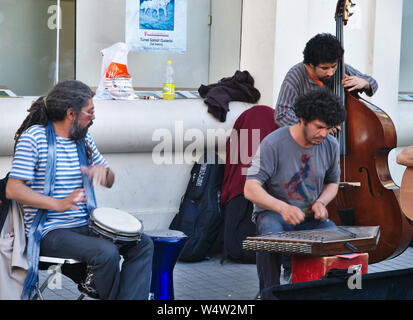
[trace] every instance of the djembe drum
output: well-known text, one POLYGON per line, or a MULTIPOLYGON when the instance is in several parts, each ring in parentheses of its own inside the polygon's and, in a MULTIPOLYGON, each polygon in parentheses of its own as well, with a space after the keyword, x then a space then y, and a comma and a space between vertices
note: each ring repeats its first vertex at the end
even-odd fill
POLYGON ((188 237, 183 232, 175 230, 155 230, 145 233, 153 239, 154 247, 150 296, 150 300, 174 300, 173 274, 173 270, 180 253, 188 237))
POLYGON ((141 221, 129 213, 118 209, 105 207, 101 207, 93 210, 90 215, 89 223, 89 227, 93 234, 97 236, 108 240, 119 246, 126 244, 132 244, 140 241, 143 230, 143 225, 141 221))

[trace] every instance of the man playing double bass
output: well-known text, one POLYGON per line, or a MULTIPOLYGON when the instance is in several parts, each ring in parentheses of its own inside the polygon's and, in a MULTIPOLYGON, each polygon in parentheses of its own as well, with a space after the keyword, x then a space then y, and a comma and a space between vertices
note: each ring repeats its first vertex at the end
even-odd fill
MULTIPOLYGON (((295 124, 299 121, 294 112, 293 106, 297 98, 302 95, 321 86, 326 86, 332 89, 333 81, 333 76, 337 69, 339 61, 343 58, 344 51, 338 39, 333 35, 326 33, 322 33, 315 36, 307 42, 303 53, 304 57, 304 61, 297 64, 290 69, 286 75, 280 90, 275 110, 275 122, 281 127, 295 124)), ((363 74, 349 65, 345 64, 345 75, 342 81, 343 86, 349 91, 365 92, 368 96, 372 96, 377 90, 378 86, 377 82, 371 77, 363 74)))

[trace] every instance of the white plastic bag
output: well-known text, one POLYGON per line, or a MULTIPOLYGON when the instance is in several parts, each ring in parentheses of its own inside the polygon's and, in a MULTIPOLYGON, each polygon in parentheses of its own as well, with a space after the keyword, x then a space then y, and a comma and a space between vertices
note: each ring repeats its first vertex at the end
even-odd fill
POLYGON ((100 51, 103 57, 100 83, 95 96, 100 99, 135 99, 136 97, 134 93, 132 82, 132 78, 128 72, 127 67, 127 56, 129 51, 129 47, 126 43, 120 42, 100 51))

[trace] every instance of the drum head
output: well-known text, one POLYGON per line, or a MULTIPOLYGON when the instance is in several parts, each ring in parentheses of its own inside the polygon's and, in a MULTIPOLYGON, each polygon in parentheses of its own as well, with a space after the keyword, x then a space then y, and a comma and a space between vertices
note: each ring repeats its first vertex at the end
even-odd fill
POLYGON ((91 218, 96 225, 105 230, 116 234, 128 236, 134 236, 139 234, 142 232, 143 226, 141 222, 137 218, 130 214, 126 212, 116 209, 103 207, 94 209, 91 214, 91 218))
POLYGON ((171 241, 175 242, 188 237, 182 232, 177 230, 173 230, 167 229, 168 230, 163 229, 161 230, 155 230, 147 231, 146 234, 151 237, 154 241, 171 241))
POLYGON ((177 230, 165 229, 162 229, 158 230, 154 230, 146 231, 145 233, 150 236, 153 237, 162 237, 169 238, 182 237, 186 237, 186 235, 182 232, 177 230))

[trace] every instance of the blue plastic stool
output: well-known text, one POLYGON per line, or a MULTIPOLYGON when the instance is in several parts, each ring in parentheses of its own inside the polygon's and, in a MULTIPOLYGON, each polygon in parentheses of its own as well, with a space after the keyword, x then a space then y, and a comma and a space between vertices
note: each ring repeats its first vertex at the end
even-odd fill
POLYGON ((186 235, 180 231, 172 230, 155 230, 146 232, 145 233, 152 238, 154 245, 154 250, 152 268, 152 273, 150 295, 150 300, 174 300, 173 274, 173 270, 180 253, 187 239, 186 235))

